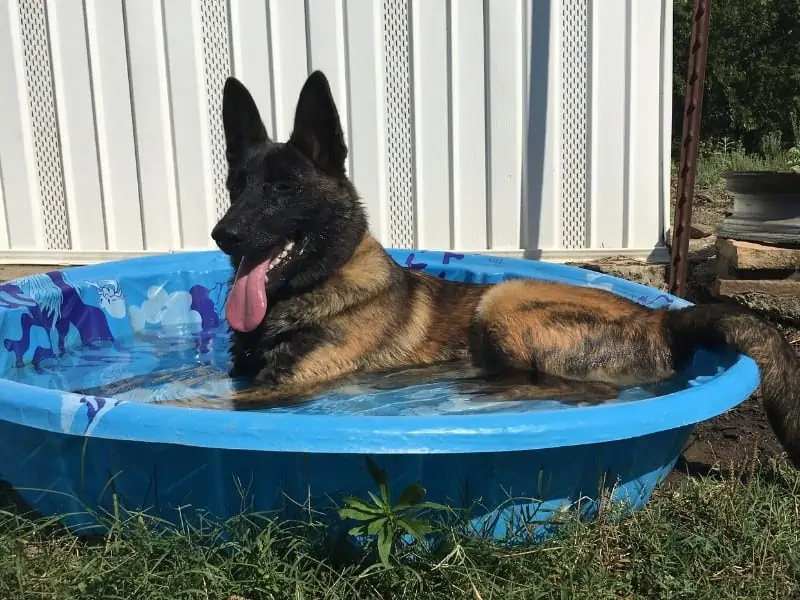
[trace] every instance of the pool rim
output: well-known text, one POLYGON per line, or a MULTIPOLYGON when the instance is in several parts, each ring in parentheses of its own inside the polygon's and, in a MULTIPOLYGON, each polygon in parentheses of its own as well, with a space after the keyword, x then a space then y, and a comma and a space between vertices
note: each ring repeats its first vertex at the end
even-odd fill
MULTIPOLYGON (((702 384, 665 395, 631 402, 557 410, 465 415, 407 416, 318 415, 163 406, 105 399, 107 412, 84 434, 67 431, 62 423, 65 403, 74 406, 82 400, 78 394, 37 387, 2 378, 0 389, 0 418, 21 425, 63 434, 147 443, 178 444, 232 450, 251 450, 275 452, 405 454, 497 452, 544 449, 611 442, 692 425, 718 415, 747 399, 759 384, 759 372, 754 360, 740 354, 732 365, 721 374, 702 384)), ((201 271, 192 264, 230 265, 220 251, 210 250, 161 254, 62 269, 71 274, 102 278, 99 274, 134 267, 139 275, 169 273, 179 266, 188 271, 201 271)), ((507 272, 540 277, 546 275, 586 287, 588 270, 572 266, 524 259, 460 253, 466 256, 458 265, 475 272, 507 272)), ((652 296, 658 294, 671 299, 674 306, 691 306, 689 302, 653 288, 608 275, 594 274, 593 279, 613 284, 615 293, 652 296)), ((394 259, 412 254, 436 264, 442 260, 446 252, 387 248, 394 259)))

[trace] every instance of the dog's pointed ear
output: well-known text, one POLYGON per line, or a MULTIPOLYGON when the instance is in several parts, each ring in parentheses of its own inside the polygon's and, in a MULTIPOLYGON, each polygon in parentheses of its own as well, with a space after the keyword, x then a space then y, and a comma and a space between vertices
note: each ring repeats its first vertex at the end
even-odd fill
POLYGON ((348 150, 346 146, 339 116, 327 78, 321 71, 314 71, 307 79, 300 93, 295 114, 294 127, 289 142, 322 170, 332 174, 343 174, 348 150))
POLYGON ((266 143, 270 141, 256 104, 250 93, 244 85, 234 77, 228 77, 225 83, 223 91, 223 122, 226 144, 226 158, 230 164, 235 163, 243 157, 248 149, 256 145, 266 143))

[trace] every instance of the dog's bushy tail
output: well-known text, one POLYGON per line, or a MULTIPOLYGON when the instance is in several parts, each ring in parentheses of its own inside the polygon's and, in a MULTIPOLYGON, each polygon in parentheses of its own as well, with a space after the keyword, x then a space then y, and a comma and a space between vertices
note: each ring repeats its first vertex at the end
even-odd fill
POLYGON ((673 355, 678 356, 687 349, 701 347, 712 350, 728 346, 756 361, 760 371, 760 390, 767 417, 778 439, 796 468, 800 468, 800 360, 787 340, 775 327, 751 311, 734 305, 712 304, 667 311, 666 324, 671 335, 673 355))

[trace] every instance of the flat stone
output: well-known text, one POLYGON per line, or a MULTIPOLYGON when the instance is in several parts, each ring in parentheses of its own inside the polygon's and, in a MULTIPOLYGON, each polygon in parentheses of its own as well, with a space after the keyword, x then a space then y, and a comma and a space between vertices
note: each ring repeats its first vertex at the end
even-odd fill
POLYGON ((800 248, 787 248, 774 245, 723 238, 717 238, 716 247, 720 258, 726 262, 728 267, 735 270, 795 270, 800 269, 800 248))
POLYGON ((760 313, 766 317, 789 322, 800 325, 800 280, 744 280, 721 278, 717 278, 714 284, 713 295, 717 297, 729 299, 760 313))
POLYGON ((771 280, 744 280, 736 279, 718 278, 715 283, 714 289, 715 295, 727 296, 745 293, 760 293, 767 294, 778 297, 792 297, 800 299, 800 280, 789 279, 771 280))
POLYGON ((688 249, 688 258, 690 262, 704 261, 717 255, 717 250, 715 244, 716 238, 713 234, 703 238, 690 239, 688 249))
POLYGON ((621 257, 607 257, 602 259, 586 262, 570 262, 566 264, 624 279, 659 289, 666 290, 668 278, 668 265, 643 262, 621 257))
POLYGON ((702 224, 696 223, 698 224, 692 224, 690 230, 690 239, 700 239, 708 237, 715 233, 715 229, 708 225, 702 224))

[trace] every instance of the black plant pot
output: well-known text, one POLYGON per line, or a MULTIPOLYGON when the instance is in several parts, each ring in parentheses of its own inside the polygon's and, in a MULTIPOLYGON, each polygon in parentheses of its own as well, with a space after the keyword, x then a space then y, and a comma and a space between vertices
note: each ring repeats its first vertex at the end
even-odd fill
POLYGON ((718 233, 718 237, 786 245, 800 245, 800 174, 791 172, 758 171, 754 172, 730 172, 722 175, 726 189, 734 196, 733 213, 725 219, 718 233))

